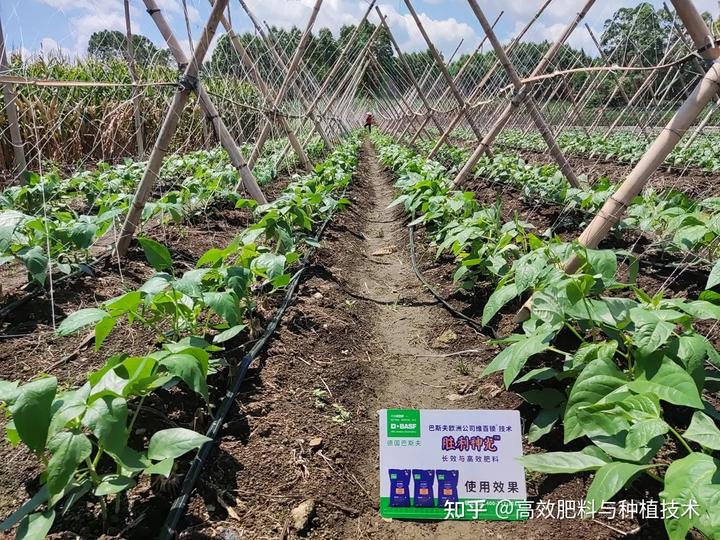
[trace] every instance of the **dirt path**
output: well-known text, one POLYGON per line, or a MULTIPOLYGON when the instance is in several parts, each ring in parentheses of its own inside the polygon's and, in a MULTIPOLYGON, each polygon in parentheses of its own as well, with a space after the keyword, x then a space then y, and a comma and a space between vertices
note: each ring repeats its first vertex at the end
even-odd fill
MULTIPOLYGON (((384 408, 400 408, 419 409, 464 407, 447 399, 464 383, 470 386, 473 382, 465 380, 455 361, 439 357, 458 342, 456 324, 421 285, 414 273, 408 253, 408 234, 403 206, 388 208, 396 195, 388 174, 380 165, 373 147, 366 143, 362 171, 371 180, 367 195, 371 205, 367 211, 364 234, 368 238, 364 244, 366 263, 355 268, 348 278, 354 289, 385 303, 378 303, 376 315, 368 321, 372 335, 371 350, 372 369, 378 378, 374 399, 367 405, 372 412, 384 408)), ((374 508, 358 521, 349 523, 346 532, 348 538, 367 527, 367 532, 382 538, 426 538, 453 539, 476 528, 478 524, 454 522, 432 524, 381 520, 374 508)), ((375 494, 379 492, 377 427, 374 436, 375 444, 372 451, 361 459, 359 468, 370 492, 375 494)))
MULTIPOLYGON (((514 393, 502 391, 495 381, 478 377, 497 349, 483 336, 449 315, 419 283, 410 264, 406 219, 402 208, 387 208, 395 196, 390 175, 380 166, 374 149, 367 140, 362 147, 359 167, 349 195, 354 204, 334 219, 296 300, 285 317, 274 342, 264 356, 261 370, 252 370, 233 417, 229 417, 217 457, 206 470, 189 510, 184 537, 356 539, 436 539, 479 538, 481 534, 501 538, 542 538, 561 532, 560 538, 608 538, 607 529, 575 521, 535 521, 531 523, 445 522, 415 522, 382 520, 378 511, 378 410, 384 408, 518 408, 523 401, 514 393), (291 510, 309 498, 315 503, 306 530, 298 532, 292 523, 291 510), (475 356, 441 356, 462 349, 479 349, 475 356)), ((580 498, 586 487, 581 477, 560 485, 556 483, 528 489, 547 498, 580 498)), ((421 249, 426 272, 432 283, 448 285, 447 269, 431 261, 428 249, 421 249)))

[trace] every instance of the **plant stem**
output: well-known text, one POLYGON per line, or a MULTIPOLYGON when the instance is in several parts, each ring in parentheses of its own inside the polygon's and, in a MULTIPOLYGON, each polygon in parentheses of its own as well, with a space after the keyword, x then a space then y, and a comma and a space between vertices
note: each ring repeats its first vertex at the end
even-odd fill
POLYGON ((693 451, 685 439, 671 426, 668 427, 670 431, 678 440, 691 455, 693 451))
POLYGON ((130 423, 128 427, 128 433, 131 433, 132 429, 140 411, 143 405, 146 398, 144 394, 140 399, 139 403, 134 413, 130 423))
POLYGON ((586 341, 576 330, 573 326, 566 321, 564 321, 564 325, 569 329, 571 330, 571 331, 582 343, 586 343, 586 341))

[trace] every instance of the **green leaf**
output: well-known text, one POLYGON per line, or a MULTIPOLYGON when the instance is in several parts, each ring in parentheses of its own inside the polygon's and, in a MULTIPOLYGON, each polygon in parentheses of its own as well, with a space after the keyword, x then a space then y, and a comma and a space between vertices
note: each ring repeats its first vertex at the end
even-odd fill
POLYGON ((524 382, 535 381, 541 381, 550 379, 556 376, 559 373, 556 369, 548 367, 543 367, 531 370, 524 375, 515 380, 515 384, 519 384, 524 382))
POLYGON ((239 304, 236 297, 233 293, 225 292, 209 292, 204 295, 203 300, 210 308, 232 326, 240 325, 242 316, 239 304))
POLYGON ((76 482, 72 483, 70 487, 65 490, 66 496, 63 506, 62 516, 63 516, 83 497, 92 489, 92 480, 89 478, 85 478, 82 482, 78 483, 76 482))
POLYGON ((24 248, 17 253, 18 257, 25 265, 32 279, 41 285, 44 284, 46 277, 48 265, 48 258, 44 250, 40 246, 35 246, 31 248, 24 248))
POLYGON ((580 451, 582 452, 551 452, 527 455, 517 458, 527 470, 551 474, 566 473, 565 474, 596 470, 607 464, 609 460, 580 451))
POLYGON ((16 429, 22 441, 32 450, 38 452, 45 449, 50 422, 52 414, 51 409, 57 388, 57 379, 53 377, 47 377, 29 383, 20 387, 18 396, 11 408, 12 415, 16 429))
POLYGON ((555 408, 566 401, 566 395, 562 392, 553 388, 544 388, 542 389, 535 389, 524 392, 520 394, 523 399, 529 403, 540 406, 545 409, 555 408))
POLYGON ((662 320, 653 312, 646 311, 641 308, 635 308, 630 315, 634 317, 635 327, 635 331, 633 335, 633 340, 639 351, 643 354, 650 354, 658 349, 665 344, 675 329, 675 325, 668 321, 662 320), (639 317, 642 313, 643 317, 639 317))
POLYGON ((495 290, 488 300, 483 310, 482 323, 483 325, 487 325, 503 306, 518 295, 516 284, 512 283, 495 290))
POLYGON ((507 366, 504 371, 503 380, 507 389, 517 377, 529 358, 534 355, 547 350, 550 345, 549 340, 550 334, 543 332, 530 336, 527 340, 513 344, 509 348, 512 352, 507 366))
POLYGON ((532 298, 532 312, 541 320, 555 327, 562 326, 565 316, 563 309, 558 301, 558 295, 548 290, 545 290, 540 292, 536 292, 532 298))
POLYGON ((153 464, 145 469, 145 474, 154 474, 161 475, 167 478, 170 476, 174 463, 174 458, 168 458, 153 464))
POLYGON ((105 449, 113 451, 119 451, 126 446, 128 435, 127 423, 128 415, 128 409, 126 400, 120 397, 105 396, 92 402, 83 418, 83 423, 95 436, 105 449))
POLYGON ((93 242, 97 229, 96 225, 87 221, 79 221, 70 229, 70 239, 79 249, 88 249, 93 242))
POLYGON ((213 343, 222 343, 228 341, 236 336, 248 326, 244 324, 239 324, 241 325, 236 325, 216 335, 213 339, 213 343))
POLYGON ((40 540, 46 537, 54 522, 55 518, 55 512, 53 508, 45 511, 32 514, 26 517, 21 523, 15 536, 16 540, 40 540))
POLYGON ((38 492, 30 499, 24 503, 6 519, 0 524, 0 532, 4 532, 10 529, 41 505, 47 501, 49 497, 47 486, 42 486, 38 492))
POLYGON ((286 257, 283 255, 278 255, 271 253, 263 253, 253 260, 251 267, 257 274, 271 280, 284 274, 285 269, 286 257))
POLYGON ((617 270, 617 257, 614 251, 608 250, 600 250, 586 249, 588 265, 590 265, 595 273, 601 275, 605 283, 613 281, 617 270))
POLYGON ((87 401, 90 391, 90 385, 87 383, 81 387, 75 390, 66 391, 57 395, 51 407, 52 415, 48 433, 48 437, 52 437, 58 432, 63 430, 67 426, 68 422, 74 421, 83 415, 87 408, 87 401))
POLYGON ((162 272, 153 276, 142 285, 138 290, 138 291, 152 296, 162 291, 167 288, 172 278, 170 274, 162 272))
POLYGON ((61 431, 48 441, 48 448, 52 454, 47 467, 47 484, 50 495, 61 493, 71 480, 79 464, 89 457, 92 451, 92 445, 89 439, 83 434, 79 432, 61 431))
POLYGON ((690 528, 695 527, 703 532, 707 531, 709 538, 716 537, 711 531, 717 527, 717 500, 718 492, 717 488, 720 483, 720 462, 705 454, 699 453, 691 453, 683 458, 673 461, 668 468, 664 477, 664 489, 660 494, 661 501, 668 503, 672 502, 679 507, 694 503, 698 515, 688 513, 683 516, 682 511, 677 513, 677 518, 666 516, 665 525, 670 540, 684 540, 690 528))
MULTIPOLYGON (((116 317, 138 309, 142 302, 142 288, 139 290, 129 292, 105 302, 104 306, 105 308, 111 316, 116 317)), ((159 274, 150 279, 159 278, 159 274)), ((149 283, 148 281, 143 287, 149 283)))
POLYGON ((693 415, 690 425, 683 434, 684 438, 697 442, 705 448, 716 450, 720 450, 720 430, 712 419, 700 411, 696 411, 693 415))
POLYGON ((116 319, 112 317, 106 317, 99 322, 95 327, 95 351, 99 350, 105 340, 111 332, 115 325, 116 319))
POLYGON ((4 402, 7 404, 13 403, 19 394, 19 381, 0 381, 0 401, 4 402))
POLYGON ((653 355, 637 357, 635 375, 636 379, 627 384, 632 391, 639 393, 654 393, 661 399, 676 405, 687 406, 702 410, 703 405, 695 382, 687 371, 667 357, 658 353, 653 355))
POLYGON ((194 355, 183 353, 176 353, 163 358, 160 363, 168 372, 184 381, 190 389, 198 393, 207 401, 209 400, 207 384, 206 379, 207 373, 204 373, 201 365, 198 359, 194 355))
POLYGON ((635 448, 645 447, 653 439, 658 436, 666 434, 669 430, 668 424, 663 419, 646 419, 633 424, 628 432, 626 440, 626 445, 635 448))
POLYGON ((578 412, 581 407, 596 404, 612 393, 627 384, 627 379, 624 373, 617 367, 613 361, 607 358, 598 358, 586 365, 571 389, 568 399, 564 419, 564 425, 565 429, 564 440, 566 444, 584 434, 584 429, 578 418, 578 412))
POLYGON ((171 268, 173 263, 170 252, 166 246, 152 239, 145 237, 138 237, 138 241, 142 247, 148 262, 156 271, 160 271, 171 268))
POLYGON ((617 462, 611 462, 599 468, 596 473, 586 495, 586 500, 590 508, 599 510, 605 502, 609 500, 629 482, 634 476, 642 471, 653 467, 655 465, 639 465, 631 463, 617 462))
POLYGON ((573 356, 570 363, 572 369, 582 368, 590 362, 596 359, 601 358, 610 361, 614 358, 615 353, 617 349, 617 341, 606 341, 598 343, 583 343, 573 356))
POLYGON ((717 261, 713 267, 708 277, 708 280, 706 284, 705 289, 710 289, 714 287, 720 283, 720 261, 717 261))
POLYGON ((127 490, 133 487, 136 482, 132 477, 123 476, 115 474, 104 476, 101 482, 96 488, 94 492, 95 496, 105 496, 119 493, 127 490))
POLYGON ((169 458, 176 458, 184 454, 189 451, 200 447, 211 439, 194 431, 183 428, 169 428, 155 433, 150 440, 147 454, 149 459, 156 460, 163 460, 169 458))
POLYGON ((104 310, 96 308, 85 308, 74 312, 64 319, 58 327, 56 333, 61 336, 67 336, 76 332, 85 327, 96 324, 104 319, 109 317, 109 313, 104 310))
POLYGON ((528 430, 528 442, 533 443, 535 442, 545 435, 549 433, 560 418, 561 414, 561 408, 553 408, 551 409, 542 409, 538 414, 531 424, 528 430))

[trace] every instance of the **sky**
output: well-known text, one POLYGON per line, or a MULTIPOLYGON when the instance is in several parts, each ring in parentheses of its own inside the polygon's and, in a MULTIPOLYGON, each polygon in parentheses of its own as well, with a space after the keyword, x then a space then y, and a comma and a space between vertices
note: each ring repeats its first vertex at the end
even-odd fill
MULTIPOLYGON (((0 0, 0 15, 8 48, 28 54, 58 50, 71 56, 86 54, 88 39, 93 32, 104 29, 125 30, 123 0, 0 0)), ((475 49, 484 35, 466 0, 413 0, 413 4, 435 45, 447 56, 463 41, 460 52, 469 52, 475 49)), ((544 0, 477 0, 487 18, 492 22, 503 9, 503 15, 494 30, 504 43, 521 30, 544 0)), ((304 28, 315 0, 246 0, 249 6, 259 18, 277 26, 304 28)), ((426 45, 403 0, 379 0, 380 5, 402 50, 407 52, 425 49, 426 45)), ((555 39, 587 0, 552 0, 550 5, 525 38, 537 41, 555 39)), ((358 22, 367 7, 367 0, 324 0, 314 29, 329 27, 336 36, 341 25, 358 22)), ((598 36, 602 33, 603 22, 618 8, 635 6, 640 2, 631 0, 598 0, 584 20, 598 36)), ((130 0, 131 17, 133 32, 145 35, 158 45, 165 46, 160 35, 146 11, 142 0, 130 0)), ((181 0, 156 0, 168 19, 178 38, 187 50, 188 44, 181 0)), ((200 33, 210 9, 209 0, 186 0, 194 40, 200 33)), ((581 24, 568 41, 594 57, 597 52, 586 29, 581 24)), ((236 0, 230 0, 233 25, 236 31, 251 30, 251 24, 236 0)), ((709 11, 714 17, 718 16, 718 0, 694 0, 698 9, 709 11)), ((653 5, 662 6, 662 0, 653 0, 653 5)), ((370 20, 377 23, 377 15, 373 13, 370 20)))

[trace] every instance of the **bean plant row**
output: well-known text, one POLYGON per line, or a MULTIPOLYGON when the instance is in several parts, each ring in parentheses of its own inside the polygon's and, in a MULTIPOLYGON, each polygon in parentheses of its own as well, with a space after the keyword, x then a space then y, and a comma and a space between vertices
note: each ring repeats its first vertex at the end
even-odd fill
POLYGON ((655 484, 660 501, 675 508, 693 506, 693 513, 665 513, 665 527, 671 540, 682 540, 692 528, 711 538, 720 537, 720 517, 716 511, 720 502, 720 431, 716 397, 719 382, 720 354, 697 327, 720 320, 720 294, 708 289, 697 299, 664 297, 661 292, 651 295, 636 285, 637 263, 630 265, 627 279, 619 279, 619 254, 612 250, 596 250, 535 234, 532 225, 517 218, 503 223, 500 204, 484 205, 477 201, 472 191, 452 190, 449 172, 439 163, 427 160, 378 133, 373 137, 383 163, 397 173, 398 200, 419 224, 425 226, 438 255, 449 254, 456 260, 455 279, 469 290, 481 278, 496 285, 483 310, 482 324, 491 324, 502 310, 531 299, 531 316, 516 333, 495 341, 502 349, 484 370, 483 376, 501 372, 504 386, 519 393, 538 412, 526 432, 530 443, 548 435, 562 436, 564 451, 527 454, 521 460, 527 470, 548 474, 595 473, 585 499, 584 515, 595 516, 604 503, 642 477, 655 484), (575 253, 583 263, 575 273, 565 274, 562 263, 575 253))
MULTIPOLYGON (((575 130, 568 130, 558 135, 557 142, 561 149, 568 154, 609 161, 614 160, 622 163, 635 164, 643 155, 650 144, 645 138, 637 133, 618 131, 606 137, 604 133, 599 132, 591 133, 575 130)), ((688 146, 680 145, 674 149, 665 161, 667 165, 678 167, 691 167, 712 173, 720 171, 720 138, 716 135, 700 135, 688 146)), ((546 151, 547 147, 541 135, 536 132, 527 133, 517 130, 506 130, 498 140, 498 144, 521 150, 546 151)))
MULTIPOLYGON (((708 287, 720 283, 720 197, 710 197, 697 201, 679 190, 669 189, 657 190, 649 187, 632 200, 624 217, 614 229, 614 233, 619 235, 628 230, 640 230, 656 242, 658 249, 684 257, 687 263, 712 268, 708 287)), ((499 151, 490 156, 481 157, 473 172, 474 176, 493 182, 511 186, 519 191, 523 199, 534 204, 539 200, 564 207, 565 211, 577 211, 589 219, 596 214, 619 186, 605 175, 590 180, 581 174, 582 188, 572 188, 555 164, 536 165, 527 162, 518 156, 505 151, 499 151)), ((438 155, 438 160, 453 170, 467 160, 467 150, 445 145, 438 155)), ((433 143, 428 142, 420 145, 424 151, 433 143)))
MULTIPOLYGON (((80 172, 64 179, 57 170, 42 175, 34 173, 28 175, 26 185, 12 186, 0 193, 0 265, 14 263, 23 265, 27 271, 28 281, 39 286, 44 285, 49 269, 64 275, 83 268, 93 257, 92 249, 104 235, 112 234, 126 214, 138 182, 147 163, 127 160, 119 165, 100 164, 93 170, 80 172)), ((179 223, 185 218, 201 212, 214 201, 237 201, 241 196, 234 190, 239 177, 224 150, 218 149, 171 156, 163 164, 158 188, 159 196, 146 204, 142 216, 143 224, 155 220, 179 223)), ((279 173, 279 167, 292 167, 296 163, 291 160, 277 163, 286 141, 280 138, 268 142, 253 172, 261 185, 268 183, 279 173)), ((307 151, 315 159, 322 153, 322 140, 312 140, 307 151)), ((244 151, 248 154, 252 148, 246 147, 244 151)))
POLYGON ((200 257, 194 269, 177 274, 168 248, 149 238, 138 239, 155 274, 140 287, 92 308, 81 309, 69 315, 56 330, 63 337, 89 328, 94 331, 96 349, 101 349, 107 337, 118 330, 118 324, 148 328, 155 336, 159 348, 148 355, 117 354, 109 357, 102 367, 89 373, 83 386, 64 388, 54 376, 41 375, 29 382, 0 381, 0 402, 6 415, 6 436, 13 445, 23 445, 36 455, 43 469, 39 491, 0 525, 1 532, 18 525, 17 538, 42 538, 47 534, 57 516, 66 514, 80 499, 90 495, 99 501, 104 519, 109 515, 108 500, 114 497, 118 510, 125 493, 145 475, 170 476, 176 459, 209 441, 207 437, 181 426, 154 432, 142 447, 130 440, 139 413, 146 399, 158 390, 181 386, 201 396, 209 408, 208 377, 226 363, 227 346, 247 336, 258 295, 278 291, 287 285, 303 250, 316 243, 310 236, 316 224, 350 202, 337 194, 349 184, 357 163, 358 137, 353 136, 339 146, 309 174, 296 178, 275 201, 258 207, 253 200, 237 199, 236 207, 252 209, 255 220, 227 246, 211 248, 200 257))

